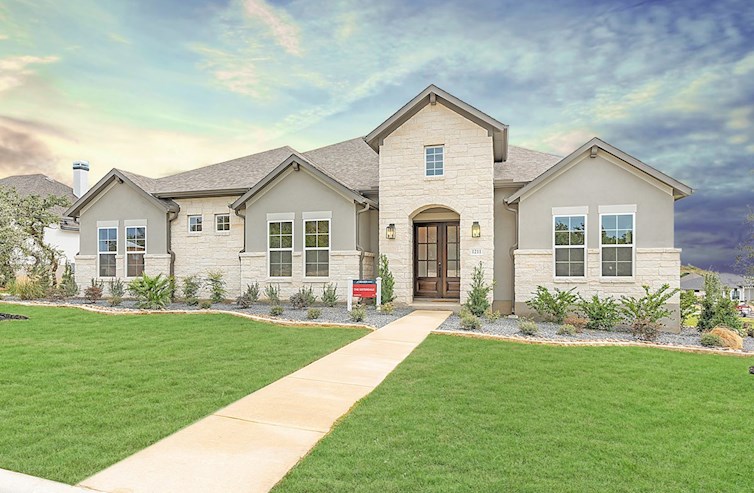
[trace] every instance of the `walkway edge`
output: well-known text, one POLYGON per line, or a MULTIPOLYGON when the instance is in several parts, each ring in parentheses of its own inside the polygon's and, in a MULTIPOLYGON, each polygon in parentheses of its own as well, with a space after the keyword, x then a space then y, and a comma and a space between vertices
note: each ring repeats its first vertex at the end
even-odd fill
POLYGON ((97 490, 90 489, 66 484, 33 476, 4 469, 0 469, 0 493, 97 493, 97 490))

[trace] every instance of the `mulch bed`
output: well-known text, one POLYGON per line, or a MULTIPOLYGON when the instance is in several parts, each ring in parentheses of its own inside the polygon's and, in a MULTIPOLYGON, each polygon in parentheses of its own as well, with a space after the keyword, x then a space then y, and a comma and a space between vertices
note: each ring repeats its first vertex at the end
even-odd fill
POLYGON ((28 320, 28 317, 21 315, 4 313, 0 313, 0 321, 7 320, 28 320))

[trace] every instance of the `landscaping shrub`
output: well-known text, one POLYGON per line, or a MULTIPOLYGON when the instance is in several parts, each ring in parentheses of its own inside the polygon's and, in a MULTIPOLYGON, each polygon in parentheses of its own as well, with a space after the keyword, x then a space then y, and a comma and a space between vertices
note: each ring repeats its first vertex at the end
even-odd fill
POLYGON ((309 308, 307 311, 307 319, 311 320, 320 318, 321 314, 321 309, 317 308, 309 308))
POLYGON ((629 324, 635 336, 644 340, 654 340, 657 336, 662 325, 660 320, 667 317, 671 314, 670 310, 666 307, 667 300, 680 290, 676 289, 671 289, 667 283, 654 292, 650 292, 650 286, 644 285, 643 288, 646 294, 640 298, 623 296, 621 298, 621 313, 629 324))
POLYGON ((120 305, 125 294, 125 286, 122 280, 118 278, 109 281, 109 285, 110 299, 109 301, 110 305, 114 307, 120 305))
POLYGON ((483 316, 486 311, 490 306, 489 295, 493 288, 493 284, 487 284, 484 279, 484 271, 483 264, 480 262, 474 269, 472 275, 472 281, 470 285, 470 289, 465 306, 471 313, 477 317, 483 316))
POLYGON ((312 292, 312 288, 307 286, 302 287, 300 289, 290 297, 290 303, 294 309, 302 309, 307 308, 316 302, 316 296, 312 292))
POLYGON ((78 295, 80 290, 78 285, 76 282, 72 267, 70 263, 66 263, 59 287, 62 294, 65 298, 70 298, 74 297, 78 295))
POLYGON ((25 279, 18 279, 10 281, 9 290, 11 294, 18 297, 22 300, 33 300, 43 298, 47 293, 47 288, 40 280, 31 278, 25 279))
POLYGON ((529 336, 534 336, 538 334, 539 330, 538 324, 531 320, 522 319, 519 323, 519 329, 522 334, 529 336))
POLYGON ((366 317, 366 307, 359 305, 353 307, 350 313, 350 317, 351 321, 356 322, 363 322, 366 317))
POLYGON ((202 300, 198 302, 198 304, 200 309, 207 310, 211 308, 212 306, 212 302, 209 300, 202 300))
POLYGON ((176 280, 175 276, 171 275, 168 278, 169 285, 170 301, 172 303, 176 301, 177 293, 177 287, 176 280))
POLYGON ((254 283, 249 285, 248 284, 245 292, 240 295, 237 299, 237 304, 243 308, 249 308, 252 304, 257 302, 259 298, 260 289, 258 283, 254 283))
POLYGON ((680 299, 680 308, 681 322, 683 326, 686 326, 686 321, 696 310, 696 305, 698 301, 696 296, 693 290, 686 290, 681 292, 680 299))
POLYGON ((743 324, 743 328, 747 335, 750 337, 754 338, 754 324, 752 324, 748 322, 744 322, 743 324))
POLYGON ((201 287, 201 281, 197 275, 193 275, 183 278, 182 282, 183 286, 182 290, 183 292, 183 298, 185 303, 190 306, 194 306, 199 303, 198 294, 201 287))
POLYGON ((564 291, 554 287, 554 295, 546 288, 542 286, 537 286, 537 289, 532 299, 526 301, 527 306, 533 309, 542 317, 553 321, 557 323, 562 324, 569 310, 578 299, 578 295, 574 293, 575 288, 564 291))
POLYGON ((574 315, 572 315, 565 318, 563 322, 564 324, 571 325, 575 328, 577 333, 581 333, 586 328, 588 321, 586 318, 579 317, 574 315))
POLYGON ((210 292, 210 299, 212 303, 222 303, 225 299, 226 293, 224 275, 221 271, 209 271, 207 277, 207 283, 209 284, 210 292))
POLYGON ((323 287, 322 299, 322 303, 326 306, 330 307, 334 307, 338 301, 339 297, 337 294, 337 285, 332 283, 326 283, 323 287))
POLYGON ((91 278, 90 286, 86 288, 84 292, 84 296, 87 301, 91 303, 95 303, 101 299, 103 294, 103 282, 91 278))
POLYGON ((463 329, 468 330, 477 330, 481 329, 481 321, 479 317, 475 315, 465 306, 459 311, 460 325, 463 329))
POLYGON ((719 335, 713 334, 708 332, 703 334, 700 339, 700 345, 708 347, 724 347, 724 343, 722 339, 719 335))
POLYGON ((387 315, 391 315, 394 311, 395 308, 392 302, 390 303, 383 303, 379 308, 380 312, 387 315))
POLYGON ((394 289, 395 280, 392 273, 389 268, 389 262, 387 256, 382 253, 379 258, 378 275, 381 279, 381 299, 382 303, 389 303, 395 300, 394 289))
POLYGON ((280 289, 278 285, 267 284, 264 290, 265 296, 271 304, 276 305, 280 305, 280 299, 279 297, 280 289))
POLYGON ((743 339, 737 332, 726 327, 714 327, 709 333, 717 336, 722 340, 723 346, 733 349, 742 349, 743 345, 743 339))
POLYGON ((484 312, 484 317, 488 322, 492 323, 498 320, 501 316, 500 311, 494 310, 493 311, 491 307, 484 312))
POLYGON ((559 335, 567 335, 571 336, 576 334, 578 332, 577 331, 576 327, 570 324, 565 323, 561 325, 557 329, 556 333, 559 335))
POLYGON ((736 311, 736 302, 732 300, 722 288, 718 275, 715 273, 709 273, 705 275, 705 296, 701 303, 702 307, 697 327, 700 332, 708 331, 717 326, 724 326, 732 329, 743 335, 743 328, 741 320, 736 311))
POLYGON ((169 279, 161 274, 154 276, 148 276, 146 273, 130 282, 128 286, 128 291, 137 299, 137 308, 154 310, 163 309, 170 303, 170 283, 169 279))
POLYGON ((270 311, 270 315, 275 316, 279 316, 283 314, 284 310, 282 306, 278 304, 275 304, 271 306, 270 311))
POLYGON ((578 309, 587 319, 586 328, 593 330, 612 330, 621 320, 621 316, 619 306, 615 299, 609 296, 601 300, 596 293, 590 299, 586 299, 579 297, 578 309))

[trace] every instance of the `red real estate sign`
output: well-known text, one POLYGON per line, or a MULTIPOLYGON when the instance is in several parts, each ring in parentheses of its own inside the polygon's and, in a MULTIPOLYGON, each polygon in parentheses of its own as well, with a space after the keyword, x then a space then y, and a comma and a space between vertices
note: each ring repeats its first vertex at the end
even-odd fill
POLYGON ((377 286, 376 281, 370 280, 354 280, 352 287, 352 293, 353 297, 366 298, 377 298, 377 286))

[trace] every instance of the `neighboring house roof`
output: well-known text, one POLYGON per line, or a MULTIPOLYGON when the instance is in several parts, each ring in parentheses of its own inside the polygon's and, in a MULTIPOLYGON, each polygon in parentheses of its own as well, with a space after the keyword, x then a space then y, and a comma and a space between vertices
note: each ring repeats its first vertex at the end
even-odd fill
MULTIPOLYGON (((754 287, 754 280, 748 279, 746 277, 731 273, 717 273, 722 286, 729 289, 735 288, 750 287, 754 287)), ((704 276, 697 274, 691 273, 680 278, 680 286, 682 290, 687 290, 704 291, 704 276)))
POLYGON ((371 132, 365 138, 366 142, 377 152, 385 137, 392 133, 427 105, 440 103, 471 121, 488 130, 493 140, 493 153, 495 162, 506 162, 508 150, 508 126, 483 112, 434 85, 430 85, 371 132))
POLYGON ((693 191, 691 188, 628 154, 596 137, 594 137, 529 183, 520 189, 505 201, 509 203, 512 203, 518 200, 524 195, 541 184, 547 181, 562 169, 573 163, 583 153, 590 149, 594 153, 600 149, 612 155, 662 183, 672 187, 675 199, 679 199, 691 195, 693 191))
MULTIPOLYGON (((37 195, 41 197, 45 197, 53 195, 61 197, 67 198, 71 204, 75 203, 77 199, 71 187, 43 174, 31 174, 27 175, 19 175, 11 176, 0 179, 0 187, 14 188, 21 197, 33 195, 37 195)), ((66 208, 61 206, 56 206, 50 210, 61 216, 60 227, 69 230, 78 230, 79 226, 76 222, 66 216, 66 208)))

